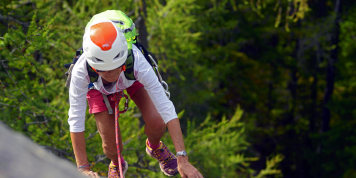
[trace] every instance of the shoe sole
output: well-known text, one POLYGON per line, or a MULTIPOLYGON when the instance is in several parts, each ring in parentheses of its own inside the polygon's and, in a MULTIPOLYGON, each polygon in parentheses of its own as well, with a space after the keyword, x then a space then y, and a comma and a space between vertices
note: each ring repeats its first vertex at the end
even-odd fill
POLYGON ((123 172, 124 177, 128 169, 128 164, 125 160, 125 165, 126 165, 123 171, 123 172))

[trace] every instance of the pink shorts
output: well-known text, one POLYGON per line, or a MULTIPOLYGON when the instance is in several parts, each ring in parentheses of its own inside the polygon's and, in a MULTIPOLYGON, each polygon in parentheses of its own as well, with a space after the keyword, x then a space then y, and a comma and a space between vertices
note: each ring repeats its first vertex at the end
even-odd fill
MULTIPOLYGON (((88 91, 87 96, 88 103, 89 107, 89 112, 90 114, 97 113, 105 111, 108 111, 107 107, 106 107, 102 93, 100 91, 93 89, 92 89, 88 91)), ((130 87, 126 89, 127 92, 130 96, 131 97, 135 94, 137 90, 143 87, 143 86, 140 82, 136 81, 130 87)), ((108 95, 108 99, 112 108, 114 109, 115 107, 115 103, 113 99, 111 98, 115 95, 112 94, 110 95, 108 95)))

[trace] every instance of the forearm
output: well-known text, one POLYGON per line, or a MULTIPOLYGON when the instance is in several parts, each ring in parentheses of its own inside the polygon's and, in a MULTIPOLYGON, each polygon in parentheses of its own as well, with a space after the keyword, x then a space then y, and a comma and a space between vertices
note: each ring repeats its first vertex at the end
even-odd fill
POLYGON ((73 150, 75 155, 76 161, 78 167, 85 165, 88 165, 87 155, 86 152, 85 137, 84 132, 72 132, 70 133, 72 142, 73 150))
MULTIPOLYGON (((183 136, 180 125, 179 119, 173 119, 167 123, 168 130, 172 140, 175 147, 176 152, 185 150, 184 142, 183 137, 183 136)), ((178 159, 178 163, 184 161, 188 161, 188 157, 186 156, 179 156, 178 159)))

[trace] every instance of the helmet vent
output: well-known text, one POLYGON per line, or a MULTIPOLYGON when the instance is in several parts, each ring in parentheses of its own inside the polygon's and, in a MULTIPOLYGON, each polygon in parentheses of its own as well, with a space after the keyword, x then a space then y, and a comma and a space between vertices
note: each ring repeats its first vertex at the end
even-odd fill
POLYGON ((113 60, 120 59, 123 55, 124 54, 119 52, 114 58, 113 60))
POLYGON ((95 59, 99 62, 104 62, 104 61, 100 59, 95 57, 95 59))
POLYGON ((124 22, 122 21, 116 20, 112 20, 112 22, 117 23, 121 24, 119 25, 124 25, 124 22))

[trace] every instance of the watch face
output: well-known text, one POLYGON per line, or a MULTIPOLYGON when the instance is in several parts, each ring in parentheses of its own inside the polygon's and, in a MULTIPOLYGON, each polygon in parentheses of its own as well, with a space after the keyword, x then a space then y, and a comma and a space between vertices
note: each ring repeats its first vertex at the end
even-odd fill
POLYGON ((187 155, 186 151, 179 151, 179 153, 178 151, 176 155, 179 156, 186 156, 187 155))

